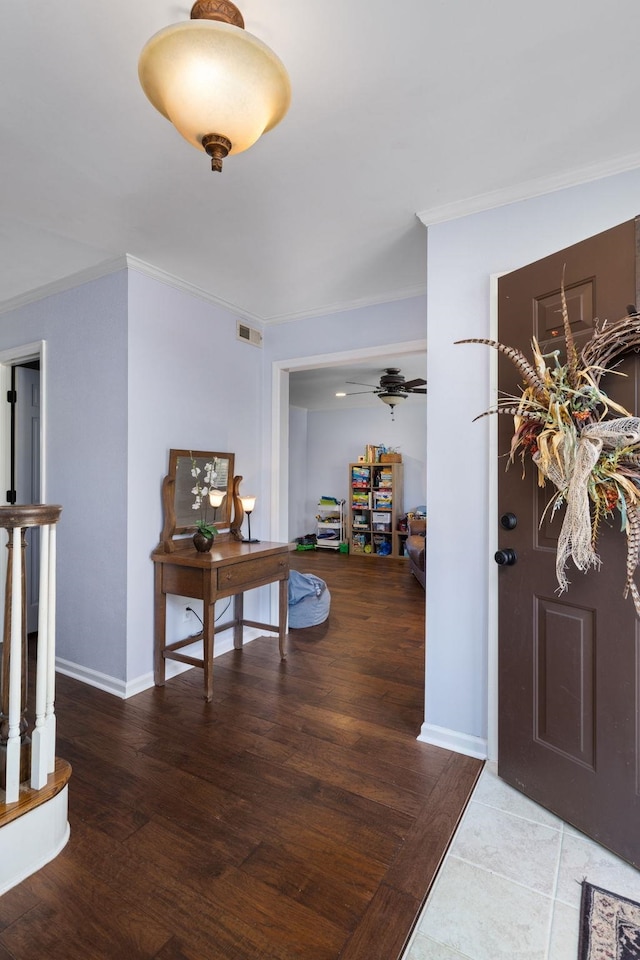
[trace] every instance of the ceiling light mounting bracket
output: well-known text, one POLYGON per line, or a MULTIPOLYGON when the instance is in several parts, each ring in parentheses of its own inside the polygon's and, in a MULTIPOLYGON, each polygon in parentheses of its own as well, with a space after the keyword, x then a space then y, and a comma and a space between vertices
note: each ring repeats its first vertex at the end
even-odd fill
POLYGON ((237 6, 230 0, 196 0, 191 10, 190 19, 201 19, 214 20, 230 24, 243 29, 245 25, 243 17, 237 6))
POLYGON ((217 172, 222 172, 222 162, 232 148, 231 140, 221 135, 215 134, 208 134, 202 137, 202 145, 206 152, 211 158, 211 170, 217 172))

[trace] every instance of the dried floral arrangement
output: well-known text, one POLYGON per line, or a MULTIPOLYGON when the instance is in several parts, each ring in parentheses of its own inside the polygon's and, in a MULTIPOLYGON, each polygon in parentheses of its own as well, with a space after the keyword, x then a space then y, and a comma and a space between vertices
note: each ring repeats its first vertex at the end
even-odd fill
POLYGON ((630 593, 640 619, 640 594, 633 578, 639 560, 640 540, 640 420, 610 399, 599 385, 604 374, 617 372, 612 368, 627 352, 640 350, 640 316, 630 307, 629 314, 617 322, 597 324, 591 338, 579 354, 571 331, 563 287, 561 293, 566 352, 565 363, 561 362, 559 349, 543 355, 536 340, 532 340, 533 363, 519 350, 489 339, 466 339, 456 343, 482 343, 495 348, 511 360, 523 378, 522 395, 502 397, 495 408, 481 415, 503 413, 514 416, 514 428, 508 462, 521 458, 524 472, 527 457, 531 457, 537 469, 539 487, 550 480, 557 489, 546 509, 554 511, 565 503, 566 511, 558 541, 556 560, 556 573, 560 594, 569 586, 566 569, 569 558, 581 572, 601 566, 596 547, 600 525, 618 514, 627 540, 625 599, 630 593))

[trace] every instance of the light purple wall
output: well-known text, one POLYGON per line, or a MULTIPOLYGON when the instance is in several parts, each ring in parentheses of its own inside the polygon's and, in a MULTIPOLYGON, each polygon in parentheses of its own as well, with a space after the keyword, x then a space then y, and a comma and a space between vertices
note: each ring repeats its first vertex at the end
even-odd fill
POLYGON ((420 339, 426 335, 425 297, 414 297, 408 299, 365 307, 328 315, 268 326, 265 341, 265 361, 280 360, 292 357, 304 357, 420 339))
POLYGON ((127 527, 127 280, 125 270, 15 309, 0 317, 0 349, 46 340, 47 362, 47 502, 64 506, 57 533, 57 653, 65 660, 117 678, 125 677, 127 564, 126 559, 127 527))
MULTIPOLYGON (((124 692, 125 685, 150 675, 153 661, 153 566, 149 555, 158 542, 162 525, 160 490, 171 446, 234 452, 236 472, 244 476, 243 492, 260 492, 265 482, 259 412, 262 393, 262 351, 236 339, 236 317, 205 301, 136 272, 125 270, 9 312, 0 318, 0 345, 2 349, 42 339, 47 341, 48 483, 47 500, 64 505, 58 535, 58 655, 93 682, 124 692)), ((263 600, 255 591, 248 599, 248 616, 254 616, 263 600)), ((267 513, 256 509, 253 527, 258 536, 267 513)))
MULTIPOLYGON (((263 481, 262 442, 258 413, 262 388, 262 350, 236 339, 236 319, 232 314, 208 302, 131 270, 129 274, 128 329, 129 374, 128 437, 129 462, 128 485, 128 601, 127 680, 134 680, 152 670, 153 628, 153 566, 148 557, 158 542, 162 526, 161 482, 167 471, 170 448, 199 449, 235 453, 235 473, 244 477, 241 492, 261 494, 263 481)), ((252 534, 260 536, 267 509, 261 497, 252 516, 252 534)), ((255 602, 255 592, 247 596, 249 606, 255 602)))
POLYGON ((490 276, 507 272, 631 218, 640 212, 640 169, 428 228, 428 381, 429 385, 427 467, 429 531, 427 539, 427 636, 426 725, 482 740, 487 737, 487 719, 496 702, 488 703, 488 612, 491 559, 489 545, 490 523, 495 530, 495 517, 489 517, 489 420, 472 423, 473 416, 487 409, 491 401, 489 381, 490 348, 475 345, 453 346, 457 338, 490 336, 490 276))

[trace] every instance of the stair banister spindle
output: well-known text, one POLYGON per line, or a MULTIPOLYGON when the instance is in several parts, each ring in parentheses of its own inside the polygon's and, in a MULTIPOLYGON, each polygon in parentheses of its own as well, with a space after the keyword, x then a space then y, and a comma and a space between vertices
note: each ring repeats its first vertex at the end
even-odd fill
POLYGON ((22 529, 16 526, 12 532, 12 576, 9 681, 9 707, 8 711, 9 725, 6 753, 6 803, 17 802, 19 797, 20 775, 20 753, 21 747, 20 728, 21 706, 22 674, 22 560, 21 542, 22 529))
POLYGON ((46 595, 47 619, 47 635, 48 641, 46 661, 47 667, 47 687, 45 721, 45 727, 47 732, 48 756, 48 769, 51 774, 55 769, 55 753, 57 729, 55 710, 55 661, 56 639, 56 526, 52 524, 49 530, 49 539, 47 555, 48 569, 48 589, 46 595))
POLYGON ((46 785, 50 761, 50 749, 48 741, 50 734, 46 727, 46 711, 48 692, 49 615, 48 611, 49 589, 49 543, 50 525, 45 525, 41 528, 39 590, 38 629, 36 675, 35 718, 35 726, 32 737, 31 787, 38 790, 46 785))

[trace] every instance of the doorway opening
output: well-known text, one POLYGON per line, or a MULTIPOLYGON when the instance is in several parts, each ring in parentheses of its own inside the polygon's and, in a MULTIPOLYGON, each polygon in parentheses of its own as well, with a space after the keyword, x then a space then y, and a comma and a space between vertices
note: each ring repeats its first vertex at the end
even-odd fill
MULTIPOLYGON (((45 409, 44 399, 46 395, 45 341, 39 341, 0 351, 0 395, 2 399, 0 419, 0 502, 6 505, 13 503, 46 502, 45 409)), ((37 534, 29 545, 27 569, 27 623, 29 633, 37 630, 37 600, 39 567, 37 534)), ((0 584, 6 581, 7 551, 2 549, 0 553, 0 584)), ((4 629, 4 607, 0 611, 0 637, 4 629)), ((32 530, 27 537, 32 538, 32 530)))
MULTIPOLYGON (((324 368, 330 368, 368 361, 377 361, 381 363, 390 356, 400 358, 427 350, 426 338, 402 343, 393 343, 375 347, 366 347, 336 353, 274 361, 272 368, 272 460, 271 527, 274 539, 289 542, 289 481, 290 463, 289 432, 289 375, 294 372, 324 368)), ((426 461, 426 433, 424 443, 424 455, 426 461)))
MULTIPOLYGON (((398 366, 402 367, 402 358, 419 353, 425 353, 427 348, 426 339, 393 343, 377 347, 363 348, 338 353, 274 361, 272 367, 272 451, 271 528, 273 540, 290 542, 292 533, 289 527, 289 483, 291 463, 289 425, 289 375, 295 371, 315 370, 322 367, 345 367, 360 362, 374 361, 384 367, 384 361, 390 357, 398 358, 398 366)), ((426 646, 426 604, 423 610, 424 623, 421 641, 424 650, 426 646)), ((426 429, 421 439, 422 457, 426 463, 426 429)), ((373 403, 384 406, 376 397, 373 403)), ((348 460, 344 462, 345 480, 348 460)), ((419 502, 426 503, 426 494, 419 502)), ((407 577, 412 578, 408 568, 407 577)), ((272 605, 277 601, 272 596, 272 605)))

